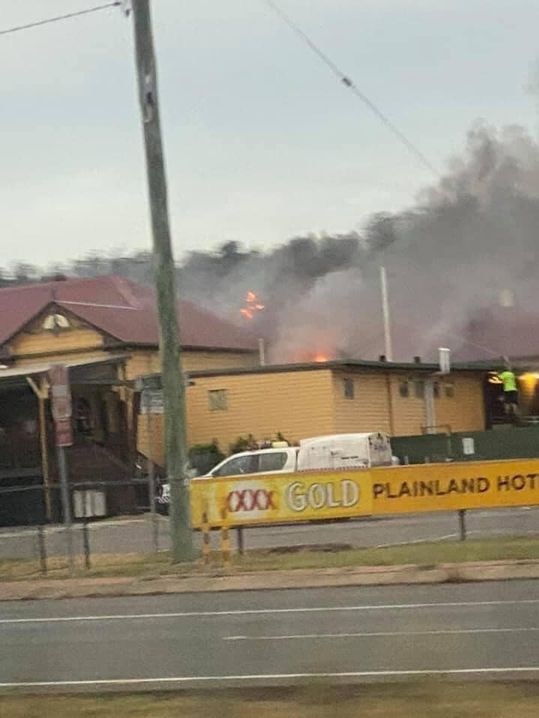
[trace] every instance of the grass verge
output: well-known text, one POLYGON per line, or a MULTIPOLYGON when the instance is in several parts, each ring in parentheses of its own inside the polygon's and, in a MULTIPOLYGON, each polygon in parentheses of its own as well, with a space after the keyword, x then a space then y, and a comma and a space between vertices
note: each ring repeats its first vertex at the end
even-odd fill
MULTIPOLYGON (((443 563, 457 563, 472 561, 539 559, 539 537, 499 537, 490 539, 472 540, 461 542, 443 542, 419 543, 391 547, 335 550, 329 547, 325 550, 310 549, 305 547, 301 550, 293 549, 287 551, 259 550, 247 551, 244 556, 234 555, 232 572, 238 573, 251 571, 310 568, 327 568, 373 566, 387 566, 403 564, 432 565, 443 563)), ((92 556, 92 568, 88 571, 78 564, 77 577, 153 577, 165 575, 184 574, 196 575, 209 570, 199 562, 189 567, 171 565, 168 551, 157 554, 100 554, 92 556)), ((25 580, 42 578, 39 565, 37 561, 0 559, 0 580, 25 580)), ((51 558, 48 563, 48 578, 68 578, 66 562, 64 558, 51 558)), ((220 569, 220 556, 216 551, 211 557, 210 571, 220 569)))
POLYGON ((421 683, 403 684, 384 684, 356 686, 333 686, 313 685, 296 689, 258 689, 173 693, 88 695, 84 696, 60 695, 25 696, 19 695, 0 696, 0 715, 4 718, 41 718, 48 715, 57 718, 125 718, 215 718, 246 718, 255 715, 259 718, 325 718, 337 716, 341 718, 472 718, 535 718, 539 713, 539 684, 531 682, 499 683, 462 683, 425 681, 421 683))

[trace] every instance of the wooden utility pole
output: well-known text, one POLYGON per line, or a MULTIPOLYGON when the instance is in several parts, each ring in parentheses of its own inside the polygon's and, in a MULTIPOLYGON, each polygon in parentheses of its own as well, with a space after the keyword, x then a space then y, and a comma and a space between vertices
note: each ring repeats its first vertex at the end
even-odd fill
POLYGON ((165 447, 167 475, 170 486, 170 523, 173 557, 174 562, 191 561, 194 555, 190 519, 189 490, 187 472, 188 457, 186 447, 184 385, 181 361, 177 311, 175 273, 169 226, 166 179, 159 116, 156 63, 154 51, 149 0, 132 0, 137 73, 143 125, 153 240, 153 259, 158 305, 160 332, 160 344, 165 415, 165 447))

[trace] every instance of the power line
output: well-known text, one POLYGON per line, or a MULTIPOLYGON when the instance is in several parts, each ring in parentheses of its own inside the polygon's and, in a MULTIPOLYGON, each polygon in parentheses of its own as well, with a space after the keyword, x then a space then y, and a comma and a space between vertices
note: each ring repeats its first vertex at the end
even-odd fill
MULTIPOLYGON (((384 113, 378 108, 376 104, 359 89, 351 78, 344 73, 322 49, 316 44, 298 24, 294 21, 272 0, 264 0, 262 1, 302 40, 333 73, 336 77, 358 97, 417 159, 427 169, 439 179, 440 173, 428 159, 384 113)), ((446 332, 447 335, 492 355, 499 357, 499 353, 490 348, 474 342, 465 336, 451 332, 446 332)))
MULTIPOLYGON (((355 84, 352 79, 343 72, 314 42, 294 21, 279 8, 273 0, 263 0, 268 7, 296 34, 302 39, 305 43, 333 73, 336 77, 358 97, 419 161, 419 162, 437 177, 441 176, 438 171, 426 157, 406 136, 355 84)), ((123 0, 114 0, 114 1, 75 12, 52 17, 26 24, 0 30, 0 35, 6 35, 101 11, 107 9, 124 5, 123 0)), ((493 355, 498 355, 493 350, 473 342, 465 337, 448 331, 448 336, 452 336, 493 355)))
POLYGON ((6 35, 61 21, 96 12, 121 5, 121 0, 117 0, 105 4, 96 6, 79 11, 49 18, 22 25, 0 30, 0 35, 6 35))
POLYGON ((361 102, 369 108, 373 113, 394 135, 422 165, 439 179, 440 173, 422 152, 415 145, 380 109, 366 94, 359 89, 352 79, 343 72, 333 61, 306 33, 302 28, 278 7, 274 0, 264 0, 262 1, 300 38, 333 73, 361 102))

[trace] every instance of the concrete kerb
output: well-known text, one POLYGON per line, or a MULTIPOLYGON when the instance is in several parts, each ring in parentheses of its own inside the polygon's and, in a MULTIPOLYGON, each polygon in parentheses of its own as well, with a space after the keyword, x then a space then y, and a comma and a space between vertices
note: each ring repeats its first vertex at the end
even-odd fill
POLYGON ((125 577, 64 579, 43 579, 0 582, 0 601, 72 598, 105 597, 256 590, 269 590, 353 586, 433 584, 526 579, 539 579, 539 560, 519 560, 515 561, 496 561, 424 566, 412 565, 282 570, 235 573, 217 576, 208 574, 134 578, 125 577))

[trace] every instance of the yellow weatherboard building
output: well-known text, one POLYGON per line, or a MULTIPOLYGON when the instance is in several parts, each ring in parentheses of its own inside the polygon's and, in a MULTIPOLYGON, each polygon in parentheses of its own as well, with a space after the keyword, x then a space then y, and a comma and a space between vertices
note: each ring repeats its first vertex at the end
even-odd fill
MULTIPOLYGON (((483 392, 484 370, 470 365, 456 365, 450 375, 438 375, 438 366, 418 363, 399 363, 339 360, 326 362, 190 372, 187 393, 187 432, 189 445, 208 444, 215 440, 225 452, 240 437, 252 436, 257 441, 272 440, 279 434, 292 443, 304 438, 325 434, 382 431, 394 436, 420 434, 428 430, 457 431, 483 430, 485 426, 484 396, 483 392), (425 389, 427 380, 433 383, 434 422, 432 427, 426 410, 425 389)), ((161 415, 148 413, 139 417, 139 446, 159 464, 163 461, 163 419, 161 415)))
MULTIPOLYGON (((159 371, 158 327, 155 297, 152 289, 117 276, 85 279, 66 279, 0 289, 0 481, 5 486, 17 486, 42 481, 45 487, 57 481, 58 473, 49 398, 48 373, 51 364, 60 363, 68 367, 72 398, 74 443, 67 451, 72 481, 113 481, 132 478, 139 448, 136 443, 139 408, 135 380, 144 375, 159 371)), ((180 302, 183 357, 185 370, 211 370, 253 366, 258 362, 257 342, 239 328, 188 302, 180 302)), ((41 499, 32 504, 20 494, 12 503, 5 497, 0 508, 0 522, 23 523, 30 517, 41 520, 41 499)), ((129 510, 136 496, 110 490, 107 499, 108 513, 129 510)), ((58 517, 57 492, 46 489, 45 519, 58 517)))

